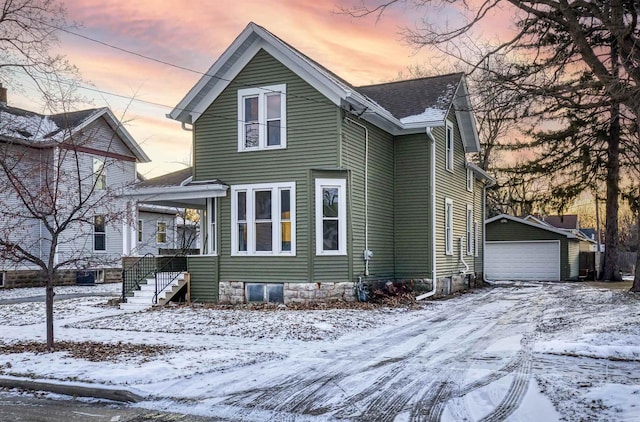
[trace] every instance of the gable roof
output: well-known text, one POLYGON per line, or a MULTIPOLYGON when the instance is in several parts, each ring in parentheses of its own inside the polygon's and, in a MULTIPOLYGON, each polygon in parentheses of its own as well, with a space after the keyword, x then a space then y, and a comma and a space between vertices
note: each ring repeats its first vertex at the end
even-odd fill
POLYGON ((149 162, 150 159, 116 117, 109 108, 104 107, 50 115, 46 115, 10 106, 0 102, 0 138, 9 139, 29 144, 49 145, 61 142, 83 129, 98 119, 103 117, 110 127, 117 133, 139 162, 149 162))
POLYGON ((264 50, 316 89, 337 106, 356 113, 369 122, 394 135, 424 132, 427 127, 445 126, 446 112, 455 108, 466 152, 478 152, 480 148, 463 73, 367 86, 356 88, 329 70, 257 24, 251 22, 214 63, 205 74, 167 116, 184 124, 193 124, 260 50, 264 50))
POLYGON ((529 220, 516 217, 506 214, 500 214, 500 215, 490 218, 485 221, 485 225, 504 219, 508 220, 533 227, 551 232, 565 236, 569 239, 577 239, 577 235, 569 231, 545 225, 538 224, 530 221, 529 220))
POLYGON ((155 187, 159 187, 182 186, 188 183, 191 179, 193 172, 192 166, 187 168, 176 171, 152 178, 145 179, 137 183, 136 186, 140 188, 155 187))

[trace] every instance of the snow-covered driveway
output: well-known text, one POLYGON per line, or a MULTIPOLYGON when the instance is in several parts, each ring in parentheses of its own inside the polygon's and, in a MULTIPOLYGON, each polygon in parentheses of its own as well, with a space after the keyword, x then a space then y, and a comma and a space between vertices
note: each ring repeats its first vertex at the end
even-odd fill
MULTIPOLYGON (((575 284, 525 284, 483 289, 447 300, 429 303, 421 310, 378 309, 374 310, 333 309, 312 311, 180 308, 125 315, 110 308, 83 318, 68 312, 69 320, 60 322, 57 333, 60 339, 173 346, 166 353, 150 357, 98 363, 68 357, 60 351, 55 365, 50 356, 28 353, 0 355, 0 373, 124 385, 149 398, 141 406, 179 411, 232 420, 333 420, 496 421, 613 420, 640 421, 640 298, 625 293, 575 284)), ((25 329, 15 326, 1 328, 13 341, 29 339, 28 333, 42 328, 38 324, 25 329)))

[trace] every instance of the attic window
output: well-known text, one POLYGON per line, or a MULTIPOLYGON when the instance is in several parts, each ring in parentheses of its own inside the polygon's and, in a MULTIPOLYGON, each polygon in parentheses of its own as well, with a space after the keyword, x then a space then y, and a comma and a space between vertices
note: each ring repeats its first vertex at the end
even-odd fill
POLYGON ((238 151, 251 151, 267 149, 277 149, 286 148, 286 84, 252 88, 238 90, 238 151))

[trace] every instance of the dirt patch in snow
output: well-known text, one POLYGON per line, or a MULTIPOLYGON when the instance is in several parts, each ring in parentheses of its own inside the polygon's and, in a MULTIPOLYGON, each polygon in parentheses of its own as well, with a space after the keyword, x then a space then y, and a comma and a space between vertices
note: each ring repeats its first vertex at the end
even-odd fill
MULTIPOLYGON (((77 359, 82 359, 93 362, 98 362, 128 360, 134 358, 142 360, 152 358, 167 352, 175 350, 175 347, 143 344, 131 344, 119 342, 114 344, 89 341, 80 342, 62 341, 55 341, 55 352, 65 352, 69 357, 77 359)), ((0 354, 16 354, 27 353, 42 354, 47 353, 46 343, 38 342, 17 342, 15 343, 0 343, 0 354)), ((10 363, 7 362, 5 367, 11 367, 10 363)))

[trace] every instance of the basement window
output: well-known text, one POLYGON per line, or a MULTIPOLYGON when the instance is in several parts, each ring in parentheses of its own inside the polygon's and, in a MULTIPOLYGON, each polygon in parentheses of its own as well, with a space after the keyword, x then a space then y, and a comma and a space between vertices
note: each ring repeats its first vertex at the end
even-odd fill
POLYGON ((259 302, 280 303, 284 303, 284 285, 280 283, 275 284, 263 283, 245 283, 245 293, 247 302, 259 302))
POLYGON ((5 287, 6 272, 0 272, 0 288, 5 287))

